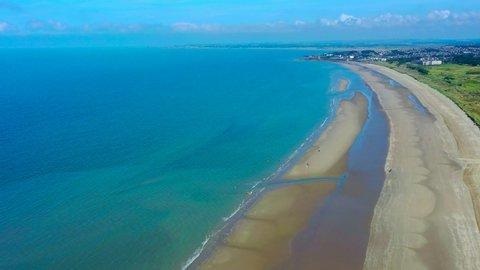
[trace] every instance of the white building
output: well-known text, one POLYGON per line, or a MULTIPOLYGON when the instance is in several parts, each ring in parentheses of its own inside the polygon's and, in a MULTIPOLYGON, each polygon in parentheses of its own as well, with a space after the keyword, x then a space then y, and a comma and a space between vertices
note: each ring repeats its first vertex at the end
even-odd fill
POLYGON ((422 65, 428 66, 435 65, 441 65, 442 63, 442 61, 440 60, 433 60, 429 59, 429 60, 422 59, 422 61, 421 59, 422 65))

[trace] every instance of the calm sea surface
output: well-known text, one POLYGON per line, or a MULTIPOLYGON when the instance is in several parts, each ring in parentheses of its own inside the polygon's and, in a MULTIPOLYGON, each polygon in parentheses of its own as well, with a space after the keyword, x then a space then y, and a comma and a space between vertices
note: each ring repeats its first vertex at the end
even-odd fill
POLYGON ((336 96, 331 90, 334 80, 355 75, 334 63, 304 62, 296 60, 309 52, 289 50, 217 49, 213 50, 116 48, 112 49, 2 49, 0 55, 0 269, 179 269, 201 244, 237 207, 254 184, 273 173, 319 124, 330 114, 332 101, 336 96))

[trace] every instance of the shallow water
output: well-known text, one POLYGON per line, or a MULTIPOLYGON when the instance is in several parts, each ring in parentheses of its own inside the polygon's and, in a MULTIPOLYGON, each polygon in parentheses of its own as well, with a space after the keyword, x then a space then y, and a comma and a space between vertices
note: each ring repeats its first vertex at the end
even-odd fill
POLYGON ((319 204, 307 227, 298 234, 292 245, 292 255, 281 269, 316 269, 320 266, 326 269, 362 269, 369 238, 371 220, 373 215, 373 211, 383 186, 385 175, 384 167, 389 145, 388 138, 389 128, 385 113, 381 109, 377 98, 370 89, 363 88, 362 92, 369 97, 369 111, 368 118, 363 129, 352 146, 348 154, 346 177, 337 183, 335 191, 327 198, 325 203, 319 204))
MULTIPOLYGON (((207 265, 222 265, 221 256, 233 256, 228 265, 237 269, 244 267, 256 269, 263 269, 272 264, 276 265, 274 269, 317 269, 320 265, 330 269, 362 269, 369 236, 371 217, 385 178, 384 166, 388 148, 388 123, 375 95, 364 83, 358 75, 350 74, 350 91, 336 97, 340 99, 350 99, 355 91, 360 91, 369 100, 367 121, 348 153, 347 168, 343 175, 339 177, 318 178, 288 181, 282 180, 282 174, 261 186, 270 206, 260 197, 257 203, 250 203, 251 207, 246 206, 246 210, 238 213, 232 223, 237 224, 243 229, 236 228, 232 233, 232 226, 227 226, 221 236, 213 242, 192 266, 192 270, 206 260, 207 265), (288 198, 296 196, 300 189, 304 192, 304 198, 296 200, 295 211, 284 217, 274 214, 270 217, 265 209, 273 209, 273 214, 278 212, 276 205, 284 205, 288 198), (288 230, 288 235, 294 236, 290 251, 284 250, 279 245, 283 240, 272 237, 275 235, 286 235, 288 230), (302 224, 292 225, 293 220, 299 221, 304 219, 294 217, 298 215, 311 215, 306 229, 302 224), (276 246, 266 247, 272 240, 276 246), (263 214, 258 215, 254 212, 260 209, 263 214), (253 226, 261 232, 252 231, 253 226), (309 200, 307 194, 315 197, 309 200), (280 234, 276 230, 280 230, 284 233, 280 234)), ((286 166, 285 172, 302 157, 303 153, 311 147, 310 143, 306 143, 296 157, 290 160, 290 166, 286 166)), ((325 126, 310 138, 309 142, 315 141, 325 126)))
POLYGON ((333 79, 353 74, 337 64, 295 61, 305 53, 301 51, 220 49, 208 50, 115 48, 111 49, 0 49, 0 71, 3 75, 0 87, 0 268, 63 269, 67 268, 170 269, 180 268, 201 244, 237 207, 254 184, 273 173, 331 112, 333 79))

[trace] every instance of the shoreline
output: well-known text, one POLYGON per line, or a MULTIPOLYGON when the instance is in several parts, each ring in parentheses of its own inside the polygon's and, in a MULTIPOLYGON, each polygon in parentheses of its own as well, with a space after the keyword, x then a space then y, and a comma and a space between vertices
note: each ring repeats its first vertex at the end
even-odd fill
POLYGON ((286 180, 284 177, 288 172, 292 168, 297 164, 312 147, 315 142, 319 139, 337 118, 337 112, 342 102, 347 101, 353 97, 350 92, 349 88, 351 81, 341 78, 335 81, 337 86, 343 80, 347 81, 346 90, 336 92, 341 94, 333 98, 330 105, 330 113, 321 123, 317 125, 301 144, 288 156, 285 161, 281 163, 277 170, 267 177, 255 183, 246 197, 240 204, 229 216, 224 218, 222 223, 209 234, 201 244, 187 260, 183 265, 181 269, 197 269, 201 263, 207 259, 217 245, 222 239, 226 238, 234 226, 249 209, 268 191, 264 186, 279 183, 286 180))
POLYGON ((289 244, 297 233, 303 229, 313 213, 314 209, 324 202, 327 197, 334 191, 343 171, 336 168, 339 163, 343 167, 349 147, 360 132, 367 115, 367 101, 363 94, 357 93, 352 100, 341 100, 335 117, 315 142, 295 165, 289 171, 305 166, 306 158, 319 155, 325 157, 324 153, 317 152, 318 145, 329 146, 336 145, 334 135, 342 133, 347 134, 347 142, 340 142, 336 156, 334 153, 330 167, 312 163, 309 168, 319 167, 314 174, 304 173, 294 178, 284 177, 276 182, 280 187, 272 186, 267 190, 249 207, 241 218, 237 220, 222 242, 213 249, 198 266, 201 269, 263 269, 281 265, 284 258, 290 253, 289 244), (301 182, 302 178, 310 181, 313 177, 313 181, 301 182), (359 125, 351 125, 356 121, 359 125), (343 148, 341 144, 349 144, 343 148))
POLYGON ((385 165, 386 179, 375 209, 371 225, 370 238, 365 259, 364 269, 394 269, 398 268, 417 269, 480 269, 480 234, 478 228, 478 221, 480 198, 479 164, 474 162, 480 157, 480 132, 470 119, 450 100, 433 89, 408 76, 381 66, 355 63, 345 65, 359 74, 378 96, 381 104, 388 117, 391 130, 389 151, 385 165), (410 94, 416 97, 426 111, 422 111, 409 98, 410 94), (379 76, 384 76, 395 83, 385 84, 379 76))
POLYGON ((272 175, 258 182, 240 206, 226 219, 221 227, 208 237, 189 259, 182 269, 245 269, 247 261, 249 269, 260 269, 290 266, 313 267, 303 263, 301 250, 308 248, 308 252, 323 253, 322 263, 340 269, 361 268, 368 243, 369 227, 374 207, 380 193, 385 176, 383 169, 388 147, 388 126, 385 114, 380 109, 378 99, 372 90, 357 76, 354 80, 343 77, 336 81, 337 86, 342 80, 347 81, 347 89, 342 92, 337 90, 338 95, 332 100, 330 115, 322 123, 288 158, 272 175), (266 221, 271 223, 273 218, 270 212, 282 212, 281 208, 272 206, 284 204, 288 199, 292 203, 292 196, 294 201, 299 198, 304 200, 293 208, 302 216, 293 219, 287 215, 290 221, 273 223, 287 224, 287 231, 280 229, 282 235, 274 246, 271 242, 276 242, 272 228, 265 225, 266 221), (350 240, 332 249, 325 248, 334 244, 332 234, 325 231, 316 233, 319 237, 305 241, 305 236, 313 232, 318 226, 311 227, 318 222, 330 227, 340 235, 347 235, 350 240), (309 165, 309 169, 316 167, 317 171, 312 174, 306 170, 292 178, 291 172, 306 165, 307 160, 313 156, 318 160, 309 165), (357 107, 356 111, 350 109, 349 117, 342 117, 345 104, 349 107, 357 107), (268 256, 266 260, 254 255, 258 250, 267 247, 262 254, 268 256), (312 245, 315 241, 328 242, 323 249, 318 249, 316 245, 312 245), (346 223, 339 213, 346 213, 354 219, 346 223), (377 153, 371 162, 363 158, 366 154, 372 154, 377 153), (305 189, 313 191, 313 196, 304 196, 305 189), (358 107, 363 107, 363 113, 359 113, 358 107), (318 148, 324 148, 328 150, 317 152, 318 148), (368 142, 371 137, 376 138, 374 142, 368 142), (354 81, 356 89, 351 89, 354 81), (336 124, 341 128, 333 128, 336 124), (259 225, 257 220, 264 224, 259 225))
POLYGON ((369 114, 362 131, 355 140, 348 152, 348 158, 345 178, 340 181, 335 190, 329 197, 324 205, 318 209, 310 219, 308 227, 299 232, 292 244, 292 253, 281 269, 318 269, 318 268, 346 270, 362 268, 367 247, 371 221, 374 208, 376 204, 385 179, 384 165, 387 154, 389 129, 385 113, 380 110, 380 105, 377 97, 368 87, 366 92, 369 96, 369 114))

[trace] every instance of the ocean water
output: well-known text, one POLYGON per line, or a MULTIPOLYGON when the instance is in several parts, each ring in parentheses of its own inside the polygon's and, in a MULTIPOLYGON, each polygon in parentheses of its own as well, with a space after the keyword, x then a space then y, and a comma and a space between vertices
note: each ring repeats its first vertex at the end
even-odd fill
POLYGON ((0 49, 0 226, 0 269, 180 269, 202 242, 222 224, 222 220, 234 211, 254 184, 273 173, 331 113, 333 100, 339 96, 331 91, 338 77, 354 76, 338 64, 298 61, 299 56, 312 53, 297 50, 114 48, 71 48, 67 49, 0 49))

